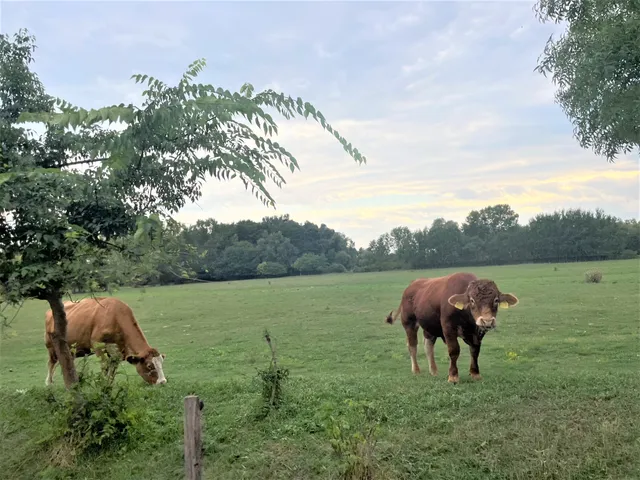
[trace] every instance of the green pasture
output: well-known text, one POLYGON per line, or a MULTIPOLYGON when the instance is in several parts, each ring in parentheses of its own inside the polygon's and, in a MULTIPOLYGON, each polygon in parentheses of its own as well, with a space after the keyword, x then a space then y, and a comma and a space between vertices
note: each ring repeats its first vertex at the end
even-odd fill
MULTIPOLYGON (((341 467, 322 425, 322 413, 327 404, 343 410, 345 399, 370 400, 386 418, 380 426, 375 454, 379 478, 418 479, 640 479, 640 285, 638 260, 589 263, 524 265, 467 269, 481 276, 493 278, 502 291, 516 294, 521 304, 498 314, 498 329, 485 337, 479 361, 483 381, 473 382, 468 375, 469 352, 461 341, 460 385, 446 383, 448 359, 443 342, 435 343, 440 376, 430 377, 424 352, 420 349, 421 375, 412 376, 403 327, 384 323, 385 316, 398 305, 403 289, 416 277, 442 275, 452 270, 346 274, 122 290, 114 293, 133 309, 151 345, 167 355, 164 368, 169 383, 162 387, 146 387, 130 365, 122 364, 123 380, 136 385, 137 400, 144 409, 144 438, 115 451, 101 453, 67 468, 50 468, 52 453, 37 443, 49 427, 50 407, 44 392, 47 356, 43 338, 45 302, 25 302, 0 345, 0 477, 10 479, 55 478, 92 479, 183 479, 182 446, 182 398, 197 393, 205 402, 205 479, 337 478, 341 467), (270 354, 261 334, 267 327, 275 340, 280 363, 290 369, 285 402, 279 413, 258 421, 255 416, 261 392, 255 370, 267 367, 270 354), (596 268, 603 272, 602 284, 584 283, 584 271, 596 268)), ((59 366, 55 376, 54 392, 63 388, 59 366)))

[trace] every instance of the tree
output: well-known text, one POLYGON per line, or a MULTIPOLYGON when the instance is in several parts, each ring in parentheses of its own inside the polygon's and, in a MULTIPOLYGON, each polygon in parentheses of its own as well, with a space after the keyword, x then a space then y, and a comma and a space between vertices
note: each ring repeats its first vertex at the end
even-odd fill
POLYGON ((153 236, 150 243, 137 251, 133 251, 129 248, 124 248, 125 245, 136 244, 130 236, 119 240, 123 247, 112 252, 109 264, 112 268, 111 278, 117 279, 119 284, 150 285, 190 282, 196 275, 196 270, 199 260, 196 247, 186 242, 184 236, 185 226, 169 217, 163 224, 160 230, 153 236))
POLYGON ((640 87, 640 5, 637 1, 603 0, 540 0, 536 5, 536 13, 541 21, 567 22, 568 26, 566 33, 557 40, 549 39, 536 69, 544 75, 552 74, 552 80, 558 87, 556 100, 575 126, 574 132, 582 148, 593 148, 596 154, 605 156, 611 162, 620 153, 628 153, 640 145, 640 87))
POLYGON ((288 270, 286 266, 280 263, 265 261, 257 265, 257 272, 258 276, 267 277, 278 277, 287 275, 288 270))
POLYGON ((469 237, 478 237, 483 240, 500 232, 505 232, 517 226, 518 224, 519 215, 513 211, 509 205, 505 204, 499 204, 486 207, 478 211, 473 210, 468 215, 465 222, 462 226, 463 233, 469 237))
POLYGON ((21 29, 14 37, 0 36, 0 132, 2 136, 2 161, 0 165, 0 246, 0 291, 2 301, 17 304, 29 297, 48 300, 54 314, 56 350, 67 387, 78 380, 66 339, 66 317, 61 297, 72 287, 86 288, 94 284, 104 259, 112 248, 121 248, 115 240, 134 232, 133 241, 142 245, 161 228, 161 221, 200 196, 202 183, 211 176, 219 180, 239 178, 264 205, 276 207, 266 185, 269 180, 280 188, 285 181, 275 164, 279 162, 293 172, 299 168, 296 158, 283 147, 269 138, 278 132, 277 124, 265 109, 269 106, 289 120, 297 114, 314 119, 340 142, 347 153, 360 164, 367 160, 327 123, 323 115, 307 102, 268 89, 254 95, 253 85, 245 84, 236 92, 192 82, 205 65, 204 59, 192 63, 175 87, 146 75, 133 75, 136 83, 147 83, 142 107, 121 104, 88 111, 47 95, 41 82, 29 68, 35 46, 34 38, 21 29), (39 138, 31 138, 25 129, 18 126, 20 122, 40 122, 47 132, 39 138), (115 130, 110 126, 117 121, 122 128, 115 130), (73 171, 75 166, 85 167, 83 172, 73 171))
POLYGON ((290 240, 284 236, 281 232, 274 232, 276 233, 266 234, 257 241, 257 246, 260 256, 262 262, 278 263, 285 266, 287 268, 294 262, 299 253, 296 247, 292 244, 290 240))
POLYGON ((53 112, 54 102, 36 75, 29 69, 34 49, 34 39, 21 29, 11 42, 8 36, 0 34, 0 136, 2 140, 0 161, 0 301, 15 305, 30 297, 46 300, 54 313, 54 331, 52 340, 67 387, 78 380, 66 337, 66 317, 61 298, 65 290, 97 288, 97 280, 104 275, 105 247, 111 245, 112 238, 130 230, 136 224, 130 208, 112 190, 113 184, 98 171, 62 171, 61 167, 75 165, 77 156, 100 152, 98 145, 113 138, 113 134, 84 126, 71 133, 54 124, 47 125, 44 134, 38 137, 28 130, 19 126, 20 117, 30 113, 53 112))
POLYGON ((412 260, 417 257, 417 250, 418 246, 414 234, 405 226, 397 227, 391 230, 390 234, 393 240, 395 253, 398 259, 405 266, 412 266, 412 260))
POLYGON ((337 252, 334 258, 334 262, 341 265, 345 267, 345 269, 349 269, 352 267, 353 263, 353 259, 345 250, 337 252))
POLYGON ((304 274, 313 274, 320 273, 323 268, 327 266, 327 262, 325 256, 318 255, 311 253, 305 253, 294 262, 293 268, 300 272, 304 274))
POLYGON ((462 249, 462 243, 463 239, 462 234, 457 223, 453 221, 447 221, 443 218, 436 218, 433 222, 426 236, 427 246, 426 255, 427 261, 430 265, 437 266, 453 265, 459 260, 459 256, 462 249))
POLYGON ((255 276, 260 260, 259 251, 254 245, 247 241, 239 241, 225 249, 217 260, 214 267, 215 274, 218 278, 233 279, 245 279, 255 276))
POLYGON ((625 248, 631 255, 635 254, 636 255, 640 254, 640 223, 636 219, 632 219, 624 222, 624 227, 623 231, 625 232, 626 240, 625 248))
MULTIPOLYGON (((353 241, 344 235, 324 225, 319 226, 309 222, 301 224, 284 217, 265 217, 260 222, 242 221, 228 224, 220 223, 212 219, 198 220, 195 225, 179 228, 171 233, 169 245, 174 238, 186 248, 179 260, 177 256, 174 260, 175 272, 192 271, 198 279, 211 281, 238 278, 233 269, 220 263, 226 249, 242 242, 246 242, 256 247, 260 264, 267 263, 270 269, 274 263, 282 266, 286 269, 285 275, 293 273, 292 263, 305 252, 323 256, 329 265, 322 271, 342 272, 353 267, 357 254, 353 241), (303 247, 307 246, 310 250, 301 252, 293 242, 303 247)), ((182 275, 173 275, 164 262, 154 264, 156 268, 162 268, 162 274, 153 275, 151 270, 144 274, 140 274, 136 282, 155 281, 167 284, 189 281, 182 275)), ((244 274, 243 279, 263 275, 265 266, 249 275, 244 274)), ((168 261, 170 257, 164 245, 159 245, 168 261)), ((149 255, 145 254, 145 263, 150 265, 149 255)), ((119 262, 119 257, 115 255, 115 261, 119 262)))
POLYGON ((216 261, 225 249, 238 241, 238 237, 235 229, 233 225, 219 223, 213 219, 207 219, 205 220, 199 220, 193 225, 187 227, 183 233, 183 237, 186 243, 193 245, 196 250, 199 260, 196 270, 196 274, 199 279, 206 280, 213 280, 215 277, 214 273, 216 261))

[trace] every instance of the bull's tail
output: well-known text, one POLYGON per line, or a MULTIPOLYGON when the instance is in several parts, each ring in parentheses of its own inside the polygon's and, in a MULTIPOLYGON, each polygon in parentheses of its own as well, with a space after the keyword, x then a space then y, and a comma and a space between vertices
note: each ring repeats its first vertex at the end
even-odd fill
POLYGON ((399 306, 394 313, 393 309, 386 318, 386 323, 390 324, 390 325, 394 323, 397 318, 397 316, 401 313, 402 309, 402 301, 399 306))

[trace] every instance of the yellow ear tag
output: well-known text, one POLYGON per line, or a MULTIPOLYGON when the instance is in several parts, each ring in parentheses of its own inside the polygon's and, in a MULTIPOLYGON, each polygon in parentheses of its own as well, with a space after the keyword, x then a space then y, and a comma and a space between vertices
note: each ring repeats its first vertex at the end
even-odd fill
POLYGON ((454 306, 455 306, 455 308, 462 310, 464 309, 464 304, 461 302, 456 302, 454 306))
POLYGON ((504 301, 503 302, 499 302, 501 303, 499 304, 500 308, 504 308, 505 309, 509 308, 509 306, 508 302, 504 301))

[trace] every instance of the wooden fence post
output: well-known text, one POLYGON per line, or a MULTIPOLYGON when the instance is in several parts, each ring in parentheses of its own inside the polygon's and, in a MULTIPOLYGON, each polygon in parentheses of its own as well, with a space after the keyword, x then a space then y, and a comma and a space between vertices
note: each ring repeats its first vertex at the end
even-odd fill
POLYGON ((202 462, 202 437, 201 410, 204 404, 199 400, 198 396, 192 395, 184 397, 184 450, 185 474, 187 480, 201 480, 203 467, 202 462))

